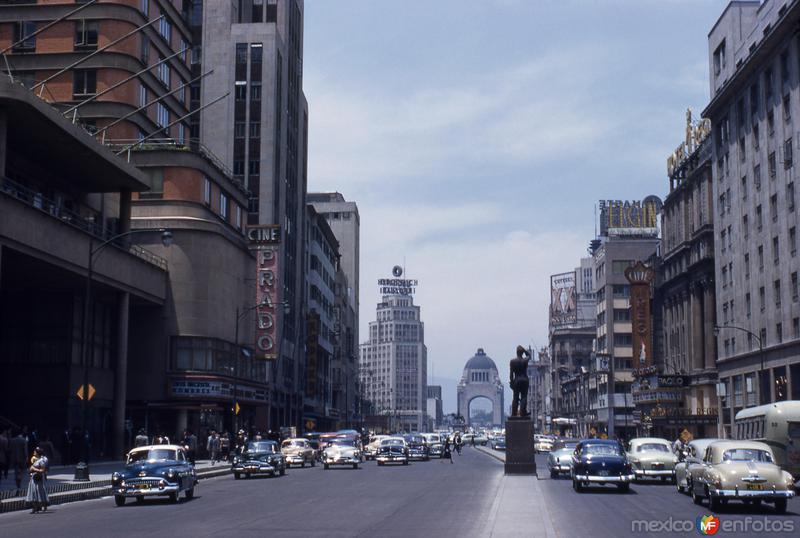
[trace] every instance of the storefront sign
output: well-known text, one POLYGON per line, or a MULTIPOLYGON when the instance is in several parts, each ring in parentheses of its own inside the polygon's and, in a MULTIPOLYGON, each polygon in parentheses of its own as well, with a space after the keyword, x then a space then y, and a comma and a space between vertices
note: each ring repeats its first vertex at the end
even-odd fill
MULTIPOLYGON (((233 398, 234 384, 229 382, 214 380, 203 380, 173 379, 171 382, 170 393, 172 397, 179 398, 202 399, 223 399, 227 400, 233 398)), ((236 387, 237 399, 242 401, 267 402, 267 390, 241 384, 236 387)))
POLYGON ((413 279, 406 279, 400 278, 403 274, 403 268, 397 265, 393 267, 392 273, 394 278, 390 279, 378 279, 379 293, 382 295, 414 295, 419 280, 413 279))
POLYGON ((667 159, 667 166, 668 176, 672 176, 676 169, 680 167, 708 136, 711 132, 711 120, 703 118, 694 123, 692 119, 692 114, 691 109, 687 109, 686 118, 685 139, 667 159))
POLYGON ((561 327, 576 323, 577 319, 576 275, 574 271, 551 276, 551 292, 550 315, 549 323, 551 328, 561 327))
POLYGON ((278 264, 280 235, 280 227, 272 225, 248 227, 247 234, 251 247, 255 249, 256 257, 256 313, 255 350, 254 358, 265 360, 276 360, 279 355, 279 324, 283 309, 279 301, 279 291, 280 287, 278 282, 279 268, 278 264))
POLYGON ((634 359, 639 358, 636 362, 638 368, 648 367, 652 365, 653 360, 652 345, 652 324, 650 312, 650 287, 655 275, 653 269, 645 266, 640 260, 634 265, 625 269, 625 275, 631 286, 630 300, 631 306, 632 333, 632 340, 634 359))

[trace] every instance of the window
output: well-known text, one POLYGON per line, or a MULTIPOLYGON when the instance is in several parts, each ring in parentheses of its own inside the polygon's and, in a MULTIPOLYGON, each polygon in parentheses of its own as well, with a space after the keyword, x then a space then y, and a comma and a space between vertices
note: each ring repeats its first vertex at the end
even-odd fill
POLYGON ((149 50, 150 42, 149 37, 145 34, 140 35, 140 59, 143 64, 147 65, 149 60, 149 50))
POLYGON ((746 240, 749 236, 748 217, 749 216, 745 215, 742 218, 742 228, 744 237, 746 240))
POLYGON ((251 82, 250 91, 250 97, 251 101, 261 101, 261 91, 262 89, 261 82, 251 82))
POLYGON ((626 298, 630 296, 630 287, 627 285, 618 285, 614 284, 612 289, 614 298, 626 298))
POLYGON ((235 208, 236 209, 235 214, 235 224, 237 228, 241 230, 242 228, 242 210, 241 206, 237 204, 235 208))
POLYGON ((783 86, 789 82, 789 51, 787 50, 780 54, 779 62, 781 82, 783 86))
POLYGON ((183 144, 185 144, 185 127, 183 123, 178 123, 177 127, 178 129, 177 139, 178 143, 183 144))
POLYGON ((770 137, 774 135, 774 114, 773 110, 769 110, 767 113, 767 120, 768 134, 770 137))
POLYGON ((235 99, 238 101, 244 101, 246 98, 247 87, 246 86, 246 82, 238 81, 235 84, 235 99))
POLYGON ((754 119, 759 106, 759 85, 757 80, 750 88, 750 114, 754 119))
POLYGON ((793 302, 797 302, 799 293, 798 286, 798 273, 794 271, 791 275, 791 284, 792 298, 793 302))
POLYGON ((747 199, 748 190, 747 185, 747 179, 744 175, 741 179, 741 187, 742 199, 745 200, 747 199))
POLYGON ((782 323, 777 323, 776 326, 776 342, 781 344, 782 340, 782 323))
POLYGON ((760 165, 755 165, 753 169, 753 173, 754 185, 756 189, 756 190, 760 190, 761 186, 761 184, 760 165))
POLYGON ((774 179, 776 175, 776 159, 775 152, 771 152, 768 156, 768 172, 770 179, 774 179))
POLYGON ((204 181, 203 202, 207 205, 210 205, 211 201, 211 181, 206 177, 204 181))
POLYGON ((773 285, 774 291, 774 299, 776 307, 780 308, 781 304, 781 284, 780 279, 774 281, 773 285))
POLYGON ((233 163, 233 174, 236 175, 240 176, 244 175, 244 161, 242 160, 234 160, 233 163))
POLYGON ((170 70, 169 65, 165 62, 158 64, 157 71, 158 77, 161 82, 165 85, 167 89, 170 89, 170 70))
POLYGON ((249 161, 248 166, 248 171, 249 175, 256 175, 260 174, 260 161, 256 159, 254 159, 249 161))
POLYGON ((616 322, 631 322, 631 314, 630 309, 618 309, 614 308, 613 311, 613 320, 616 322))
POLYGON ((236 121, 234 128, 234 137, 238 139, 245 138, 245 130, 246 132, 245 125, 246 125, 244 121, 236 121))
POLYGON ((740 161, 744 162, 746 159, 746 141, 744 136, 741 136, 739 140, 739 151, 740 161))
POLYGON ((758 249, 758 255, 759 271, 763 271, 764 262, 763 251, 763 246, 759 244, 758 249))
POLYGON ((764 312, 765 308, 765 289, 762 285, 759 289, 759 304, 761 312, 764 312))
POLYGON ((149 14, 149 0, 140 0, 140 9, 142 13, 146 16, 150 15, 149 14))
POLYGON ((28 37, 37 31, 37 26, 35 22, 25 21, 19 21, 14 24, 13 42, 17 44, 12 48, 13 52, 34 52, 36 48, 36 36, 28 37))
POLYGON ((771 217, 773 222, 776 222, 778 217, 777 206, 777 194, 773 194, 770 198, 770 209, 771 217))
POLYGON ((772 240, 772 244, 773 250, 774 261, 776 265, 779 263, 779 240, 778 236, 774 236, 772 240))
POLYGON ((795 208, 795 192, 794 185, 793 181, 787 184, 786 193, 786 198, 787 208, 789 212, 793 212, 795 208))
POLYGON ((763 218, 762 207, 760 204, 756 206, 756 224, 758 231, 761 231, 763 226, 763 218))
POLYGON ((789 234, 790 252, 792 257, 796 256, 797 246, 796 228, 792 226, 789 230, 789 234))
POLYGON ((791 168, 793 164, 792 138, 788 138, 784 143, 784 168, 787 169, 791 168))
POLYGON ((749 291, 745 296, 746 315, 749 319, 751 316, 751 297, 749 291))
POLYGON ((251 63, 255 63, 258 64, 262 63, 263 47, 261 43, 255 43, 250 45, 251 63))
POLYGON ((73 73, 73 95, 76 96, 95 95, 96 91, 96 70, 75 70, 73 73))
POLYGON ((750 258, 749 253, 744 254, 745 275, 745 279, 749 279, 750 275, 750 258))
POLYGON ((782 98, 783 116, 785 121, 789 121, 791 118, 791 109, 790 96, 791 95, 787 94, 782 98))
POLYGON ((248 48, 246 43, 236 43, 236 63, 240 65, 247 65, 247 52, 248 48))
POLYGON ((722 230, 720 233, 720 250, 721 252, 725 252, 727 243, 726 240, 726 234, 727 234, 726 230, 722 230))
POLYGON ((169 45, 170 43, 171 45, 172 25, 166 17, 161 17, 159 25, 159 32, 169 45))
POLYGON ((140 107, 144 107, 147 103, 147 89, 144 85, 140 83, 139 90, 139 105, 140 107))
POLYGON ((251 139, 256 139, 260 138, 260 122, 256 121, 252 121, 250 124, 249 135, 251 139))
POLYGON ((715 50, 713 57, 714 69, 715 75, 719 75, 721 71, 725 66, 725 40, 723 39, 719 46, 715 50))
POLYGON ((728 287, 728 271, 727 267, 723 267, 721 270, 721 275, 722 285, 723 289, 728 287))
POLYGON ((768 102, 773 96, 773 72, 771 68, 766 70, 764 74, 765 92, 765 97, 768 102))
POLYGON ((75 22, 75 38, 74 45, 75 49, 96 49, 98 42, 98 22, 94 21, 79 20, 75 22))
POLYGON ((800 338, 800 318, 796 317, 792 320, 792 333, 793 338, 797 339, 800 338))
POLYGON ((753 148, 757 150, 759 147, 759 125, 756 123, 752 125, 752 142, 753 148))
POLYGON ((219 208, 220 215, 223 219, 227 219, 228 213, 228 199, 225 193, 220 192, 220 197, 220 210, 219 208))
POLYGON ((160 102, 156 106, 157 115, 156 122, 161 128, 166 127, 169 123, 169 112, 167 108, 160 102))

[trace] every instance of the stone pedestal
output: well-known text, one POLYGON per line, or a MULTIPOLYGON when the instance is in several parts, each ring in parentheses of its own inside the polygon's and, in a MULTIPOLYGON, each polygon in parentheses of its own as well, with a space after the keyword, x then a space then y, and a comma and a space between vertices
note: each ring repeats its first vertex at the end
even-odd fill
POLYGON ((506 423, 506 447, 505 474, 536 474, 536 469, 534 445, 534 433, 533 422, 527 417, 509 417, 506 423))

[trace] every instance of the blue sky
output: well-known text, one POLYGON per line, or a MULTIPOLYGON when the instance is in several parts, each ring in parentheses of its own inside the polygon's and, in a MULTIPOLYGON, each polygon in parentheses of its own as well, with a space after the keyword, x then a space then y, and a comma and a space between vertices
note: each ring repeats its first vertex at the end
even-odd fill
POLYGON ((455 385, 466 361, 481 346, 496 360, 504 383, 516 344, 546 345, 550 274, 574 269, 594 234, 594 207, 598 199, 635 199, 667 193, 666 158, 682 140, 687 106, 698 114, 709 100, 707 34, 728 3, 714 0, 404 0, 305 0, 304 88, 309 102, 309 191, 337 190, 358 203, 361 219, 361 315, 362 338, 379 299, 376 281, 389 276, 392 266, 405 260, 408 277, 420 279, 416 302, 422 306, 430 373, 443 382, 445 412, 455 410, 455 385))

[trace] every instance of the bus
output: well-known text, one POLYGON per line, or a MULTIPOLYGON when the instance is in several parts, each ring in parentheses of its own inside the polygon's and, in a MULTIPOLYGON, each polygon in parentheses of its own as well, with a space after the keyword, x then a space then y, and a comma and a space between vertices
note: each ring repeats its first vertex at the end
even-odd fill
POLYGON ((735 414, 734 437, 740 440, 750 440, 764 442, 771 447, 775 455, 777 464, 793 475, 796 479, 800 478, 800 401, 783 401, 745 409, 735 414))

